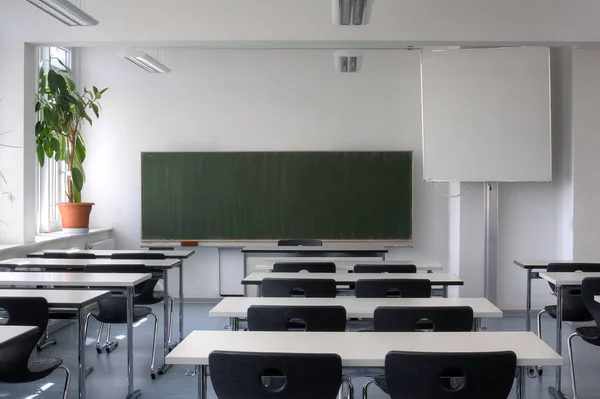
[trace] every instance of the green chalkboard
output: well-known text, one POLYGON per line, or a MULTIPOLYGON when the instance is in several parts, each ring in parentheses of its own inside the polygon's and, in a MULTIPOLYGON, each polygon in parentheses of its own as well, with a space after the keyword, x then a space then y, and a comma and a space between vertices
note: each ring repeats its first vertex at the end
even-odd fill
POLYGON ((340 240, 410 240, 412 236, 412 152, 154 152, 142 154, 142 240, 213 240, 217 241, 254 240, 266 240, 294 237, 340 240))

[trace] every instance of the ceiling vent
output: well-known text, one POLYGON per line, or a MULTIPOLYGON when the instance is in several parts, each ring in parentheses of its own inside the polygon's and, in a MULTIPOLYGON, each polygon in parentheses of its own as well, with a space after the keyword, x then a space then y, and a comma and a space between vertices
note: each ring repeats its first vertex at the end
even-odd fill
POLYGON ((363 57, 363 53, 359 51, 353 50, 338 50, 334 52, 334 63, 336 72, 345 73, 350 73, 359 72, 362 68, 363 57))
POLYGON ((369 23, 372 6, 374 0, 332 0, 333 23, 339 25, 365 25, 369 23))

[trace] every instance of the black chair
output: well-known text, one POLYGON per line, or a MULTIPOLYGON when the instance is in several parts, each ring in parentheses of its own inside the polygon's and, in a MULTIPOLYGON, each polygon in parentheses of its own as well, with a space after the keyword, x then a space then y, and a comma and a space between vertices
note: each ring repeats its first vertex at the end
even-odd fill
POLYGON ((264 278, 261 287, 263 297, 291 297, 334 298, 336 295, 336 283, 334 279, 286 279, 264 278))
POLYGON ((218 399, 335 399, 338 394, 342 380, 342 365, 341 358, 336 354, 249 353, 214 351, 209 356, 210 379, 218 399), (274 384, 274 379, 283 380, 283 383, 274 384))
POLYGON ((431 284, 430 280, 424 279, 359 279, 356 283, 356 298, 380 298, 393 297, 416 298, 427 298, 431 297, 431 284))
MULTIPOLYGON (((84 336, 87 336, 87 330, 90 317, 93 317, 101 323, 97 340, 96 347, 97 353, 101 353, 105 350, 110 354, 118 345, 118 341, 110 341, 111 327, 112 324, 127 324, 127 298, 120 292, 113 292, 110 297, 100 299, 97 303, 98 309, 91 312, 86 316, 85 332, 84 336), (105 344, 100 346, 100 341, 104 324, 108 324, 105 344)), ((135 323, 149 316, 154 317, 154 331, 152 348, 151 367, 151 376, 154 380, 158 372, 154 367, 155 362, 156 342, 158 331, 158 319, 150 307, 142 306, 134 306, 133 322, 135 323)), ((104 273, 147 273, 145 265, 109 265, 95 264, 85 266, 85 273, 92 273, 97 272, 104 273)), ((134 305, 136 304, 137 296, 146 289, 146 282, 144 282, 135 287, 135 292, 134 305)))
POLYGON ((315 239, 282 239, 278 241, 278 246, 322 246, 323 244, 321 240, 315 239))
POLYGON ((247 313, 248 325, 249 331, 323 331, 344 332, 346 329, 346 311, 344 307, 340 306, 250 306, 247 313))
POLYGON ((573 399, 577 399, 577 392, 574 365, 574 360, 572 346, 572 340, 575 336, 579 336, 586 342, 595 346, 600 346, 600 330, 598 326, 600 326, 600 303, 596 302, 594 298, 595 296, 600 295, 600 278, 583 278, 581 289, 583 302, 593 317, 596 322, 596 326, 584 327, 576 328, 575 332, 570 335, 567 342, 570 361, 570 368, 574 394, 573 399))
POLYGON ((374 314, 374 331, 379 332, 407 332, 418 331, 424 329, 432 331, 453 332, 472 331, 474 317, 472 308, 467 306, 460 306, 452 307, 448 307, 376 307, 374 314))
POLYGON ((393 264, 389 265, 383 264, 358 264, 354 266, 353 271, 355 273, 416 273, 417 269, 415 265, 407 264, 393 264))
POLYGON ((43 258, 60 259, 96 259, 96 255, 93 253, 66 252, 65 252, 43 252, 43 258))
POLYGON ((66 379, 63 394, 63 399, 67 398, 70 381, 70 371, 63 363, 63 359, 50 357, 31 357, 32 352, 47 328, 49 317, 49 309, 47 300, 43 298, 4 297, 0 299, 0 307, 8 313, 7 325, 34 326, 38 327, 38 333, 30 337, 23 338, 0 351, 0 383, 26 383, 40 380, 52 374, 56 369, 61 368, 66 372, 66 379))
POLYGON ((277 272, 298 273, 304 271, 311 273, 336 273, 336 267, 335 263, 331 262, 276 262, 273 266, 273 272, 277 272))
MULTIPOLYGON (((374 313, 374 331, 379 332, 408 332, 421 331, 444 332, 467 332, 472 330, 474 317, 472 308, 468 307, 377 307, 374 313)), ((384 392, 389 394, 389 390, 387 386, 386 379, 382 377, 375 377, 366 381, 363 387, 363 398, 367 399, 368 387, 373 383, 379 387, 384 392)))
MULTIPOLYGON (((147 280, 143 288, 135 302, 138 305, 150 306, 164 301, 165 299, 164 291, 156 291, 156 286, 160 279, 154 277, 149 280, 147 280)), ((165 260, 166 256, 162 253, 147 251, 137 252, 127 253, 123 252, 119 253, 114 253, 111 255, 111 259, 120 260, 165 260)), ((170 302, 169 325, 168 345, 171 346, 172 340, 172 335, 174 311, 174 301, 172 297, 168 295, 168 299, 170 302)))
POLYGON ((387 354, 385 360, 385 376, 391 399, 488 399, 508 399, 514 382, 517 363, 516 353, 510 351, 482 353, 442 353, 400 352, 392 351, 387 354))

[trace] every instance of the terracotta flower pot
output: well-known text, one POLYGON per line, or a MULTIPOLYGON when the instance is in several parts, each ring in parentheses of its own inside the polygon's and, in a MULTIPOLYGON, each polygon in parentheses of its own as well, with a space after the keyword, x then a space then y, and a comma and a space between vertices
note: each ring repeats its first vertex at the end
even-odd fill
POLYGON ((85 233, 89 231, 89 217, 94 203, 89 202, 73 203, 68 203, 62 202, 57 204, 61 215, 63 231, 67 233, 85 233))

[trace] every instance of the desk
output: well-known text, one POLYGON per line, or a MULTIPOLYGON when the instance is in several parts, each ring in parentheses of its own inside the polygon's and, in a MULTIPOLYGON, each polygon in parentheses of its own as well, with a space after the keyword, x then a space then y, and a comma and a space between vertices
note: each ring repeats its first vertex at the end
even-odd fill
POLYGON ((85 333, 85 319, 86 315, 85 308, 95 303, 100 299, 110 295, 110 291, 72 290, 47 290, 39 289, 25 290, 8 289, 4 290, 0 290, 0 297, 22 297, 26 298, 37 297, 42 297, 46 299, 50 308, 74 309, 77 314, 79 332, 78 337, 78 355, 79 363, 83 368, 84 372, 79 371, 79 398, 85 398, 85 377, 94 369, 92 367, 85 369, 85 344, 86 340, 85 333))
MULTIPOLYGON (((443 270, 443 266, 437 261, 418 260, 406 261, 394 261, 374 260, 358 261, 346 258, 328 258, 325 259, 321 258, 312 258, 308 259, 296 258, 280 260, 282 262, 306 262, 310 263, 315 262, 334 262, 336 265, 336 272, 351 272, 356 264, 371 265, 402 265, 411 264, 415 265, 418 271, 425 271, 430 272, 443 270)), ((274 262, 256 265, 255 271, 272 271, 274 262)))
POLYGON ((485 298, 363 298, 347 297, 325 298, 294 298, 228 297, 220 301, 209 313, 209 317, 227 317, 231 319, 231 325, 233 330, 239 329, 239 318, 247 318, 247 311, 249 307, 254 305, 265 306, 344 306, 348 318, 355 318, 372 319, 376 308, 382 306, 413 307, 425 307, 434 306, 438 307, 457 306, 468 306, 472 308, 476 319, 474 330, 478 330, 480 318, 501 318, 504 313, 485 298))
POLYGON ((342 359, 342 366, 346 369, 352 369, 358 376, 383 375, 385 356, 391 350, 423 352, 482 352, 510 350, 516 352, 519 371, 517 377, 522 399, 525 399, 526 366, 538 364, 552 366, 562 364, 562 358, 547 345, 531 332, 447 332, 425 333, 332 332, 254 332, 232 331, 194 331, 176 348, 167 357, 168 364, 197 365, 199 398, 207 399, 206 375, 209 355, 214 350, 253 352, 286 353, 337 353, 342 359))
MULTIPOLYGON (((152 274, 106 273, 55 273, 33 272, 2 272, 0 276, 0 286, 14 286, 18 287, 37 286, 43 286, 57 288, 80 288, 93 287, 108 288, 114 290, 121 290, 126 293, 127 301, 127 332, 128 392, 127 399, 138 398, 142 391, 134 390, 133 371, 133 295, 135 286, 151 278, 152 274)), ((80 358, 79 371, 80 386, 86 372, 84 355, 80 358)), ((85 342, 85 336, 82 341, 85 342)))
MULTIPOLYGON (((591 261, 556 260, 514 260, 514 264, 526 270, 527 271, 526 290, 526 331, 531 331, 531 280, 540 278, 539 273, 533 270, 546 270, 549 263, 587 263, 591 261)), ((596 263, 592 261, 591 263, 596 263)))
POLYGON ((0 325, 0 350, 4 349, 20 339, 33 336, 38 332, 38 327, 30 326, 10 326, 0 325))
MULTIPOLYGON (((169 352, 170 348, 169 338, 170 322, 169 302, 170 298, 168 288, 168 270, 175 268, 180 268, 180 292, 182 302, 183 300, 183 281, 181 278, 182 260, 178 258, 174 258, 163 260, 143 260, 99 259, 40 258, 33 257, 29 258, 16 258, 3 261, 0 262, 0 267, 5 267, 13 270, 17 268, 22 269, 39 269, 41 268, 52 271, 60 271, 83 272, 86 265, 92 265, 113 266, 114 264, 123 265, 143 265, 156 277, 164 279, 164 299, 163 304, 164 318, 163 322, 164 326, 164 345, 163 360, 169 352)), ((183 306, 180 306, 180 340, 183 340, 183 306)), ((165 374, 169 367, 164 363, 157 368, 158 374, 165 374)), ((86 252, 103 253, 105 257, 116 251, 99 251, 84 251, 86 252)))
POLYGON ((372 273, 275 273, 253 272, 242 280, 242 285, 261 285, 263 279, 268 278, 293 279, 334 279, 338 285, 346 285, 355 284, 357 280, 362 279, 425 279, 430 280, 432 285, 439 285, 443 286, 443 296, 447 298, 447 287, 464 285, 464 282, 457 275, 450 273, 414 274, 404 274, 372 273))
MULTIPOLYGON (((562 312, 563 290, 564 286, 580 286, 584 278, 591 277, 600 277, 600 271, 597 273, 585 273, 581 272, 569 273, 540 273, 539 277, 556 286, 557 310, 556 318, 557 322, 556 333, 556 351, 558 354, 562 354, 562 312)), ((561 392, 561 366, 559 365, 556 372, 556 380, 555 387, 549 387, 549 393, 553 398, 562 399, 568 398, 561 392)))

